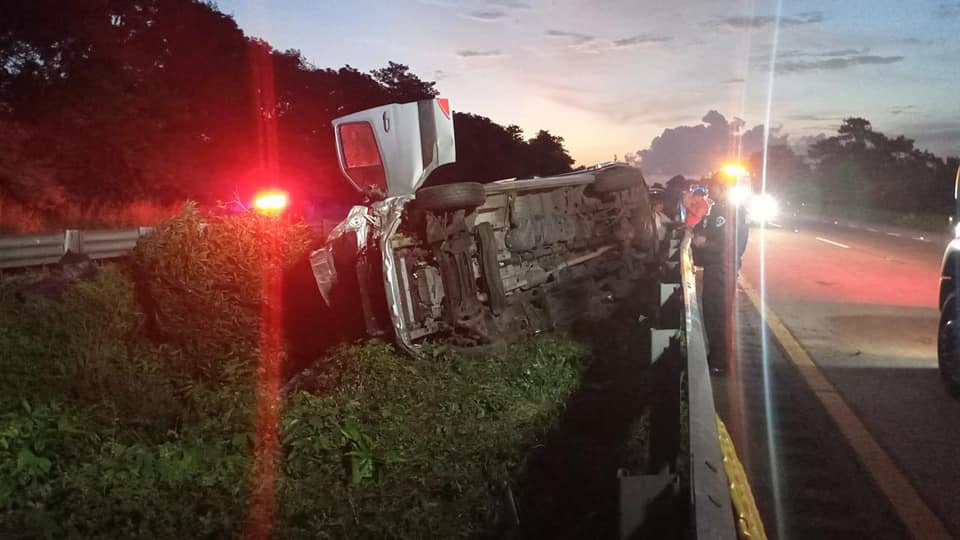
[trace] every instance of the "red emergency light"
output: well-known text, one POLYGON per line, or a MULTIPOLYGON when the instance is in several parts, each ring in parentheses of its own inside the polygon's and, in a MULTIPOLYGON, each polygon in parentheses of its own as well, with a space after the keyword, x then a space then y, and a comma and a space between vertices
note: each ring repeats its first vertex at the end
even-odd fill
POLYGON ((278 190, 267 190, 258 192, 254 197, 253 202, 254 209, 259 213, 269 215, 277 215, 283 213, 289 205, 289 196, 286 191, 278 190))

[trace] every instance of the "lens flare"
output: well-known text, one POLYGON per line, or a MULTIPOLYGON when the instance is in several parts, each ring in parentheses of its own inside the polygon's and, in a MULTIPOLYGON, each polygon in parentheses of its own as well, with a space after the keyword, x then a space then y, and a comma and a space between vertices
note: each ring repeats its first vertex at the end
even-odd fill
POLYGON ((737 178, 749 175, 748 174, 747 169, 742 165, 738 163, 728 163, 723 165, 722 172, 727 176, 733 178, 737 178))
POLYGON ((269 190, 257 193, 254 198, 253 205, 257 212, 263 214, 279 214, 285 211, 289 203, 289 197, 287 192, 278 190, 269 190))
POLYGON ((752 222, 761 223, 766 223, 776 218, 779 213, 779 203, 770 193, 761 193, 752 197, 749 204, 748 211, 749 218, 752 222))

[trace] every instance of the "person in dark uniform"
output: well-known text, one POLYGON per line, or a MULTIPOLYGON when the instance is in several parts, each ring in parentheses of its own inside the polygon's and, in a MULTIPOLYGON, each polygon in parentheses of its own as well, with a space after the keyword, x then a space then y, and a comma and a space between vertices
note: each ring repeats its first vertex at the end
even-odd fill
POLYGON ((708 185, 710 197, 715 202, 709 213, 696 228, 693 243, 695 264, 703 267, 702 295, 703 317, 709 346, 708 363, 713 374, 721 374, 726 371, 733 346, 733 327, 736 278, 746 245, 749 228, 746 222, 745 211, 729 201, 728 191, 734 179, 728 178, 721 173, 712 177, 708 185))

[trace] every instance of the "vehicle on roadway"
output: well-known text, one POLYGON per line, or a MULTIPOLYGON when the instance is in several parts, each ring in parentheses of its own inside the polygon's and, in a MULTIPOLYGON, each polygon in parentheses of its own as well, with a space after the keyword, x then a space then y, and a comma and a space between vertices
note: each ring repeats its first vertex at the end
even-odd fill
POLYGON ((722 166, 721 173, 734 180, 734 185, 729 189, 728 196, 731 203, 745 210, 748 224, 757 225, 767 223, 776 218, 779 213, 779 203, 773 195, 765 191, 758 193, 754 190, 752 177, 745 167, 737 163, 729 163, 722 166))
POLYGON ((647 186, 640 169, 619 163, 609 163, 554 176, 504 180, 488 183, 463 182, 422 187, 433 171, 456 160, 452 114, 447 99, 434 99, 367 109, 333 121, 340 165, 347 180, 366 197, 370 204, 352 207, 346 219, 332 230, 327 245, 311 254, 311 266, 325 301, 336 304, 334 289, 338 281, 355 278, 367 333, 375 335, 391 334, 404 349, 416 353, 426 340, 466 347, 489 346, 570 323, 585 316, 601 315, 636 287, 656 280, 656 231, 647 186))
POLYGON ((955 215, 955 223, 954 238, 946 248, 941 267, 938 307, 940 311, 937 345, 938 367, 942 378, 948 389, 956 395, 960 395, 960 323, 960 316, 958 316, 958 296, 960 296, 960 249, 960 218, 960 192, 960 167, 958 167, 955 182, 955 200, 957 204, 955 215))

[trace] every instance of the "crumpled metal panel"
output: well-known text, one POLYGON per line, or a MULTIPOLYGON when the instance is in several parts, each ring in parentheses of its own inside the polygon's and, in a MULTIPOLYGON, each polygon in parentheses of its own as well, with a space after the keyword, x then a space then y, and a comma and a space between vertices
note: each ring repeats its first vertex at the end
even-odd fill
POLYGON ((331 296, 331 292, 337 280, 337 275, 334 263, 334 259, 332 251, 328 246, 314 251, 309 255, 312 272, 322 297, 328 306, 332 306, 331 296))
POLYGON ((372 224, 376 230, 379 221, 375 215, 371 215, 368 206, 354 206, 350 209, 346 218, 333 228, 327 238, 327 243, 329 244, 348 232, 352 231, 356 232, 357 246, 358 252, 364 249, 370 233, 369 229, 372 224))

